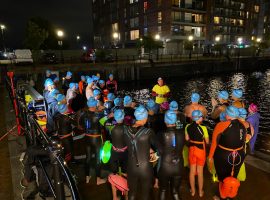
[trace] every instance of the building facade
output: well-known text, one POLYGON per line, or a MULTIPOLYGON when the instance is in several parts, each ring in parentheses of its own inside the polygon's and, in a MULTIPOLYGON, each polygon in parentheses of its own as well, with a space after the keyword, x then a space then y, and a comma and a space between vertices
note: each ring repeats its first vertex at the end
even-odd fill
POLYGON ((93 4, 93 22, 94 41, 96 48, 116 46, 121 47, 130 47, 135 46, 138 39, 144 36, 151 36, 162 41, 164 47, 164 53, 182 53, 184 42, 191 38, 196 48, 200 49, 207 45, 211 45, 217 42, 227 44, 233 44, 237 42, 237 38, 242 37, 245 43, 249 43, 252 37, 262 37, 265 28, 264 21, 269 20, 265 15, 265 9, 262 9, 262 0, 164 0, 92 0, 93 4))

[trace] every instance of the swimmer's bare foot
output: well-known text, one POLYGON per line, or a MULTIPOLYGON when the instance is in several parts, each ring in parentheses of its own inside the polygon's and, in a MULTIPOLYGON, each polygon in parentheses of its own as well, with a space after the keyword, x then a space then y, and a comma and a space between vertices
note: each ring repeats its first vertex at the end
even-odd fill
POLYGON ((220 198, 219 197, 215 195, 213 198, 213 200, 220 200, 220 198))
POLYGON ((194 197, 196 192, 195 189, 193 192, 190 188, 190 193, 192 197, 194 197))
POLYGON ((102 179, 99 177, 97 177, 97 183, 96 181, 97 185, 100 185, 106 183, 106 179, 102 179))
POLYGON ((155 179, 155 181, 154 188, 157 189, 159 188, 158 183, 158 179, 155 179))
POLYGON ((203 197, 204 195, 204 191, 203 190, 199 192, 199 197, 203 197))
POLYGON ((91 176, 86 176, 86 183, 88 184, 90 182, 91 176))

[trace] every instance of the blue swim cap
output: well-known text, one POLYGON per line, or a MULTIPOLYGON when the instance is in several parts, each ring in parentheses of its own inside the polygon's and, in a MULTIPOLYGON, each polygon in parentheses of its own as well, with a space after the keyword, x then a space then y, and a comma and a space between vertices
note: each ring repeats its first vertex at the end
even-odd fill
POLYGON ((153 110, 156 104, 154 100, 153 99, 149 99, 146 105, 146 108, 149 110, 153 110))
POLYGON ((78 89, 79 88, 79 84, 77 83, 75 83, 75 88, 78 89))
POLYGON ((199 120, 202 116, 203 118, 203 115, 201 111, 199 110, 194 110, 192 113, 192 120, 195 121, 199 120))
POLYGON ((61 94, 57 94, 56 99, 59 103, 60 102, 64 100, 65 99, 65 95, 61 94))
POLYGON ((114 101, 115 97, 116 96, 112 93, 109 93, 107 96, 108 100, 110 101, 114 101))
POLYGON ((68 71, 66 75, 66 77, 71 77, 72 76, 72 72, 68 71))
POLYGON ((170 106, 169 109, 169 110, 174 111, 178 110, 178 103, 176 101, 172 101, 169 106, 170 106))
POLYGON ((55 89, 53 89, 49 94, 49 95, 47 96, 56 98, 56 95, 59 94, 59 90, 55 89))
POLYGON ((192 93, 191 98, 191 102, 199 102, 200 98, 200 95, 197 93, 192 93))
POLYGON ((175 112, 172 110, 168 110, 165 114, 164 120, 166 124, 172 125, 170 124, 175 124, 177 120, 177 116, 175 112))
POLYGON ((50 78, 49 79, 48 77, 45 81, 44 86, 47 87, 55 84, 54 83, 50 78))
POLYGON ((96 107, 98 102, 98 101, 91 97, 90 97, 87 102, 87 106, 90 107, 96 107))
POLYGON ((114 76, 113 75, 113 74, 109 74, 109 78, 114 76))
POLYGON ((132 103, 132 99, 131 96, 128 95, 124 97, 124 106, 126 106, 132 103))
POLYGON ((233 96, 237 98, 241 98, 243 94, 243 93, 242 89, 234 89, 232 93, 233 96))
POLYGON ((62 114, 66 112, 67 112, 68 108, 69 107, 65 104, 59 104, 61 105, 57 105, 59 106, 57 107, 59 112, 62 114))
POLYGON ((56 76, 53 81, 54 82, 59 82, 59 78, 56 76))
POLYGON ((91 77, 89 76, 85 76, 85 80, 86 80, 91 77))
POLYGON ((223 90, 224 91, 220 91, 218 95, 218 98, 226 100, 229 98, 229 95, 227 91, 223 90))
POLYGON ((135 109, 134 115, 137 121, 138 120, 143 120, 147 118, 148 117, 148 113, 146 109, 143 105, 141 105, 135 109))
POLYGON ((70 83, 69 86, 70 89, 77 86, 76 85, 75 83, 74 83, 70 83))
POLYGON ((98 76, 92 75, 93 82, 94 81, 98 81, 100 78, 98 76))
POLYGON ((89 77, 87 80, 87 84, 91 84, 93 81, 93 79, 89 77))
POLYGON ((105 81, 103 80, 99 80, 99 84, 102 85, 100 84, 105 84, 105 81))
POLYGON ((123 121, 124 117, 124 113, 123 110, 119 109, 116 109, 114 112, 114 119, 118 122, 119 122, 123 121))
POLYGON ((219 116, 221 122, 222 121, 226 121, 227 120, 226 117, 226 113, 225 112, 221 112, 219 116))
POLYGON ((247 115, 247 110, 244 108, 240 108, 238 109, 239 113, 239 117, 243 119, 246 119, 247 115))
POLYGON ((233 106, 228 106, 226 109, 226 115, 227 115, 233 118, 238 118, 239 116, 239 112, 238 108, 237 108, 233 106))
POLYGON ((114 105, 117 106, 121 106, 122 102, 122 99, 118 97, 114 99, 114 105))
POLYGON ((95 97, 97 96, 100 95, 100 90, 96 89, 93 91, 94 98, 95 97))
POLYGON ((81 77, 82 82, 83 81, 87 80, 86 79, 86 78, 83 74, 81 77))

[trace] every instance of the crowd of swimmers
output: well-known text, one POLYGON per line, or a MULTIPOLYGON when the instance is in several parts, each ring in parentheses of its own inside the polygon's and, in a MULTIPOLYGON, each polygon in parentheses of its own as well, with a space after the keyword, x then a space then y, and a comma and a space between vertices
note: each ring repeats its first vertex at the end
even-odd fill
POLYGON ((64 148, 64 156, 67 163, 74 162, 74 142, 72 138, 76 131, 84 134, 86 156, 85 163, 85 175, 86 183, 90 182, 91 176, 90 171, 92 167, 95 172, 97 186, 107 181, 111 183, 113 200, 118 199, 117 189, 130 200, 141 199, 148 200, 152 187, 159 188, 159 199, 164 200, 169 191, 172 198, 176 200, 181 199, 180 187, 183 176, 185 160, 188 160, 190 189, 190 195, 195 196, 197 192, 199 197, 204 197, 203 181, 204 183, 203 171, 206 161, 211 174, 215 171, 219 182, 219 190, 213 198, 218 199, 234 198, 237 194, 240 183, 238 179, 238 174, 248 152, 253 153, 259 125, 259 115, 257 106, 253 103, 246 105, 243 99, 243 90, 234 88, 231 95, 225 90, 219 91, 217 98, 212 99, 212 111, 208 110, 200 103, 200 94, 195 92, 191 94, 189 105, 185 106, 183 112, 179 111, 177 102, 172 100, 172 95, 169 87, 164 82, 163 78, 158 78, 157 83, 153 88, 151 94, 152 98, 143 104, 134 102, 132 97, 128 95, 123 97, 117 96, 118 86, 113 74, 109 75, 107 81, 101 79, 99 74, 91 76, 82 76, 79 83, 72 82, 72 73, 68 71, 63 81, 61 94, 58 83, 59 79, 47 70, 43 93, 48 107, 47 112, 47 122, 45 130, 48 135, 52 135, 59 138, 64 148), (216 121, 212 136, 208 133, 208 129, 203 123, 208 117, 216 121), (101 177, 101 170, 107 161, 110 167, 111 174, 107 178, 101 177), (107 153, 105 146, 109 141, 111 147, 107 153), (198 189, 196 190, 195 183, 196 175, 198 179, 198 189), (209 155, 207 151, 211 140, 209 155))

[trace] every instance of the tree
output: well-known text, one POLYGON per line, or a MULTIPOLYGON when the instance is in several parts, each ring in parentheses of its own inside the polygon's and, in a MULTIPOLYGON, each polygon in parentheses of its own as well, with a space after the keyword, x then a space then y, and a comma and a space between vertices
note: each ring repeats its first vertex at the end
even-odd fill
POLYGON ((47 37, 48 39, 48 32, 44 29, 40 28, 37 24, 31 21, 29 21, 27 25, 26 38, 24 42, 26 47, 32 50, 39 50, 41 46, 44 42, 47 37))

